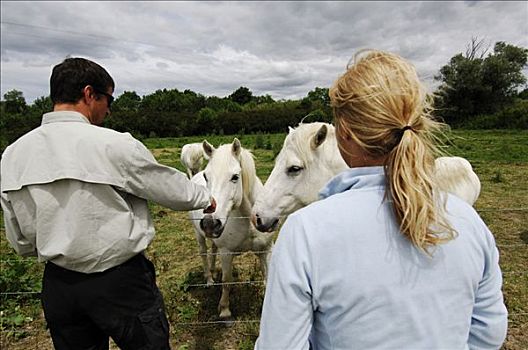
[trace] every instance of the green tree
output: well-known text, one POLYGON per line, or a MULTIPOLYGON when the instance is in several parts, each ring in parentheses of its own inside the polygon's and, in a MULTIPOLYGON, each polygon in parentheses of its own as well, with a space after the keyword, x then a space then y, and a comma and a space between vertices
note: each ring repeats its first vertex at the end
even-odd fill
POLYGON ((229 99, 241 105, 248 103, 252 100, 252 92, 246 87, 241 86, 236 90, 229 96, 229 99))
POLYGON ((112 111, 138 111, 141 101, 141 97, 134 91, 124 91, 119 97, 118 96, 112 106, 112 111))
POLYGON ((0 147, 2 150, 8 145, 13 142, 21 136, 40 125, 42 114, 51 111, 51 101, 47 98, 42 97, 36 100, 36 104, 28 107, 22 92, 17 90, 10 90, 3 95, 5 99, 2 103, 0 122, 0 147))
POLYGON ((527 49, 500 42, 495 44, 492 52, 486 55, 488 50, 483 47, 483 40, 472 39, 464 55, 460 53, 451 58, 450 62, 441 68, 435 79, 442 82, 436 92, 435 105, 439 115, 443 117, 447 123, 457 124, 477 115, 496 113, 514 102, 518 89, 526 83, 526 78, 521 71, 527 66, 528 53, 527 49))
POLYGON ((27 104, 22 92, 15 89, 8 91, 4 94, 4 109, 5 113, 14 114, 21 113, 25 112, 27 108, 27 104))
POLYGON ((307 98, 311 101, 314 102, 318 101, 324 106, 329 106, 330 104, 329 90, 330 89, 326 88, 315 87, 315 89, 308 92, 307 98))
POLYGON ((204 132, 208 134, 212 134, 216 133, 217 125, 217 112, 211 108, 205 107, 198 112, 197 125, 199 131, 204 132))
POLYGON ((271 95, 267 94, 265 95, 259 96, 255 96, 253 97, 253 101, 255 101, 256 105, 265 104, 271 104, 275 102, 271 95))
POLYGON ((50 97, 48 96, 41 96, 33 101, 33 104, 29 106, 29 110, 30 109, 32 114, 36 114, 39 118, 45 113, 51 112, 53 109, 53 103, 50 97))
POLYGON ((525 88, 525 89, 520 92, 519 92, 518 96, 519 98, 524 100, 528 100, 528 88, 525 88))
POLYGON ((332 118, 332 113, 330 105, 329 89, 327 88, 315 87, 314 89, 308 92, 307 96, 301 99, 299 107, 305 111, 305 118, 307 118, 307 122, 318 121, 331 122, 332 118))

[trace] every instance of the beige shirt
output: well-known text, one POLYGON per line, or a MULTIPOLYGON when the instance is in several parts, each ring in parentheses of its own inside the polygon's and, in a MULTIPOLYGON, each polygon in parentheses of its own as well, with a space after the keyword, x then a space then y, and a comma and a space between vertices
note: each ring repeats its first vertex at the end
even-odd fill
POLYGON ((37 255, 39 261, 49 261, 68 269, 86 273, 99 272, 120 264, 146 249, 154 235, 154 229, 147 202, 149 200, 174 210, 189 210, 205 208, 210 204, 210 193, 206 188, 190 182, 182 172, 158 163, 147 148, 129 134, 94 126, 81 113, 65 111, 48 113, 43 116, 42 125, 23 136, 7 148, 2 156, 0 176, 1 204, 4 214, 7 239, 16 251, 23 256, 37 255))

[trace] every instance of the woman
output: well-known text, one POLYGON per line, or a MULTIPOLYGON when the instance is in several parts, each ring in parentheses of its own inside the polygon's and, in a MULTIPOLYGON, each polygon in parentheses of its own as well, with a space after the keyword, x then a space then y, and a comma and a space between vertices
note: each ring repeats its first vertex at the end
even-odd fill
POLYGON ((355 62, 336 82, 330 91, 340 152, 350 168, 332 179, 321 192, 321 200, 289 216, 282 228, 272 256, 258 340, 255 349, 384 349, 438 349, 499 348, 505 339, 507 324, 507 314, 501 290, 502 278, 493 236, 473 208, 454 196, 436 192, 433 174, 434 159, 437 153, 434 136, 442 126, 429 117, 429 100, 413 66, 394 54, 377 51, 357 54, 355 62))

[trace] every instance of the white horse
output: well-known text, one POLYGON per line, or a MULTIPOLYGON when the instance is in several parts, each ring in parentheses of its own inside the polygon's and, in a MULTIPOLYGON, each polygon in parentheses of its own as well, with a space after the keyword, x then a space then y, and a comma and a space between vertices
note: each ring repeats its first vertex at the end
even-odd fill
POLYGON ((477 175, 474 171, 469 161, 461 157, 440 157, 435 160, 435 173, 437 180, 444 191, 454 194, 471 205, 475 203, 479 196, 481 188, 481 184, 477 175))
POLYGON ((205 155, 203 150, 202 143, 192 143, 190 144, 186 144, 182 147, 180 159, 181 163, 185 166, 188 177, 191 178, 200 171, 203 163, 204 158, 207 159, 205 155))
MULTIPOLYGON (((287 215, 317 200, 319 191, 331 178, 348 168, 347 164, 343 160, 338 149, 334 127, 326 123, 314 122, 316 123, 301 124, 295 129, 291 128, 277 157, 274 168, 265 184, 263 193, 258 197, 252 212, 252 219, 256 227, 263 232, 273 231, 277 228, 280 216, 287 215)), ((480 192, 480 182, 478 177, 473 171, 469 162, 463 158, 457 157, 441 157, 435 160, 436 176, 441 190, 452 193, 456 195, 472 205, 476 200, 480 192)))
POLYGON ((255 166, 252 154, 247 150, 241 147, 240 141, 235 138, 232 144, 222 145, 216 149, 205 140, 202 147, 210 160, 204 171, 200 172, 193 177, 191 181, 208 187, 217 204, 216 211, 212 214, 205 214, 200 210, 190 212, 203 263, 204 275, 208 285, 214 284, 213 278, 216 254, 220 255, 222 270, 222 290, 222 295, 218 306, 221 319, 231 319, 231 312, 229 308, 229 301, 230 283, 233 279, 232 274, 232 267, 233 257, 241 252, 252 251, 259 257, 260 265, 265 280, 267 276, 268 263, 273 242, 273 233, 259 233, 250 222, 251 209, 263 186, 256 174, 255 166), (212 241, 211 254, 207 254, 206 239, 212 241))

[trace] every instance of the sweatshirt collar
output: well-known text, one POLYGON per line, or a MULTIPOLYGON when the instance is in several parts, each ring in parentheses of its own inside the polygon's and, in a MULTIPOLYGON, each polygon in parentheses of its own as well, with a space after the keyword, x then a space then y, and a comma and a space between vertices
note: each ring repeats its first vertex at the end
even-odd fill
POLYGON ((351 189, 359 189, 381 187, 385 187, 386 180, 383 166, 373 166, 369 167, 364 167, 350 168, 340 173, 331 179, 323 188, 319 193, 319 198, 322 199, 326 198, 338 193, 344 192, 351 189))

